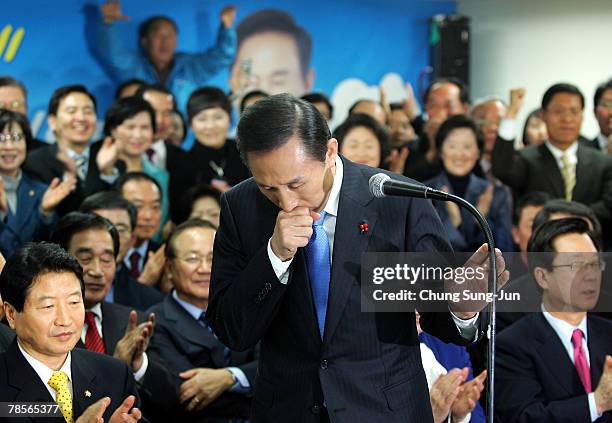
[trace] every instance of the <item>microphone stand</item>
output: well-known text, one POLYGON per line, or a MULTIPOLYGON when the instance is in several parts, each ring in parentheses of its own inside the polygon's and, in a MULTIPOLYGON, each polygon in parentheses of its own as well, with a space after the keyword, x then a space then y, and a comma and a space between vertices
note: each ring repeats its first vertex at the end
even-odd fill
MULTIPOLYGON (((479 224, 484 233, 486 243, 488 246, 489 271, 488 288, 489 293, 497 294, 497 271, 495 257, 494 241, 492 233, 487 221, 477 208, 464 199, 458 196, 428 187, 418 186, 420 193, 409 187, 399 186, 393 186, 391 195, 395 194, 445 201, 450 201, 466 209, 472 214, 479 224)), ((494 393, 495 359, 494 355, 495 349, 496 319, 496 296, 493 294, 491 303, 489 305, 488 350, 487 358, 488 374, 487 407, 487 422, 494 423, 494 393)))
POLYGON ((494 423, 494 400, 495 354, 496 315, 497 273, 493 235, 487 221, 477 208, 463 198, 450 194, 447 199, 465 208, 475 217, 484 233, 486 242, 488 246, 488 255, 490 268, 488 282, 488 289, 489 293, 493 293, 492 300, 489 306, 489 324, 487 336, 488 336, 487 361, 488 368, 487 413, 487 422, 494 423))

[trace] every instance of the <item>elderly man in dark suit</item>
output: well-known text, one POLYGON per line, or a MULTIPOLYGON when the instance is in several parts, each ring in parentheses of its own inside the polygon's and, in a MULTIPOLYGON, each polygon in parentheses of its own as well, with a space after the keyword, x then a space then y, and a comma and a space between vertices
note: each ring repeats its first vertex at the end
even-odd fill
POLYGON ((176 382, 159 358, 149 356, 146 351, 154 328, 154 315, 149 315, 146 321, 131 308, 118 304, 105 302, 104 300, 112 284, 116 266, 115 262, 119 247, 119 238, 116 228, 106 219, 97 215, 72 212, 60 219, 50 239, 64 248, 77 259, 83 269, 85 288, 84 296, 85 312, 85 323, 77 347, 85 348, 91 351, 114 356, 129 365, 137 384, 143 403, 142 409, 149 420, 155 420, 156 415, 167 412, 175 407, 177 401, 176 382))
POLYGON ((590 230, 587 222, 579 217, 547 221, 534 230, 528 249, 532 253, 529 259, 530 270, 542 293, 541 313, 531 313, 500 333, 497 339, 496 364, 496 412, 500 422, 536 422, 540 423, 575 422, 612 422, 612 323, 608 320, 588 313, 598 301, 605 262, 599 257, 600 241, 590 230))
POLYGON ((130 275, 130 271, 123 262, 124 258, 134 242, 135 237, 134 232, 137 220, 137 210, 135 206, 121 196, 117 191, 105 191, 87 197, 81 205, 80 211, 86 213, 93 213, 106 218, 115 226, 119 235, 120 245, 116 260, 117 268, 113 284, 104 301, 121 304, 135 309, 139 311, 144 311, 163 300, 163 295, 159 290, 139 282, 130 275))
MULTIPOLYGON (((9 325, 16 330, 17 336, 6 352, 0 354, 0 401, 12 403, 23 402, 56 402, 65 420, 69 422, 80 421, 77 417, 92 410, 102 398, 107 397, 105 404, 98 416, 110 422, 134 422, 140 419, 141 413, 134 405, 139 406, 138 396, 132 374, 124 363, 116 359, 73 348, 79 339, 84 319, 83 293, 84 289, 82 271, 77 261, 57 245, 45 243, 27 245, 10 257, 0 276, 0 292, 4 299, 4 308, 9 325), (128 412, 127 420, 121 416, 128 412)), ((23 421, 23 416, 5 416, 2 421, 13 422, 23 421)))
POLYGON ((171 368, 185 380, 180 387, 182 401, 188 410, 179 420, 194 421, 215 417, 215 422, 238 421, 234 419, 250 417, 251 389, 255 379, 257 366, 255 349, 250 348, 245 351, 231 351, 215 336, 203 319, 204 313, 207 309, 214 237, 217 228, 209 222, 194 218, 178 226, 169 237, 166 252, 166 269, 175 289, 164 301, 148 310, 156 315, 156 331, 149 350, 158 353, 171 368))
MULTIPOLYGON (((361 254, 367 251, 449 251, 450 247, 431 202, 401 198, 375 200, 368 188, 368 179, 380 170, 350 162, 338 155, 338 143, 330 134, 324 117, 309 103, 283 94, 263 99, 246 109, 238 126, 238 145, 254 177, 236 186, 222 197, 220 226, 215 239, 211 291, 207 317, 220 340, 231 349, 244 350, 261 342, 261 352, 253 395, 252 422, 411 422, 432 421, 426 381, 421 362, 414 313, 369 313, 361 311, 360 270, 361 254)), ((421 326, 448 342, 464 344, 476 338, 478 329, 476 312, 422 313, 421 326)), ((500 272, 505 269, 500 258, 500 272)))

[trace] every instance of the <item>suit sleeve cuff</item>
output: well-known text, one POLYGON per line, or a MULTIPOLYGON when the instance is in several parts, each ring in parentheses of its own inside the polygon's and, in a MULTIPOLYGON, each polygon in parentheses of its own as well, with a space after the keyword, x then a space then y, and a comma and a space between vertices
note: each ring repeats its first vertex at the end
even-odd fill
POLYGON ((450 313, 455 324, 458 329, 459 333, 463 338, 467 340, 476 341, 478 330, 477 322, 479 317, 479 312, 473 317, 469 319, 465 320, 458 317, 451 311, 450 313))
POLYGON ((232 373, 236 381, 236 382, 229 390, 230 392, 239 393, 249 393, 251 387, 249 382, 246 376, 243 371, 239 368, 235 367, 227 367, 226 369, 232 373))
POLYGON ((452 413, 450 413, 448 421, 451 423, 469 423, 471 419, 471 413, 469 413, 461 420, 453 420, 452 415, 452 413))
POLYGON ((588 394, 589 412, 590 410, 591 421, 593 422, 602 416, 602 414, 597 413, 597 409, 595 399, 594 392, 592 392, 588 394))
POLYGON ((135 372, 134 373, 134 378, 136 382, 140 382, 143 378, 144 377, 148 367, 148 358, 146 353, 147 352, 143 353, 143 362, 139 370, 135 372))
POLYGON ((499 137, 506 141, 514 141, 517 136, 517 123, 515 119, 504 118, 501 121, 498 132, 499 137))
POLYGON ((273 269, 280 283, 287 285, 289 274, 289 268, 293 260, 293 258, 285 262, 281 261, 273 252, 271 246, 271 239, 270 239, 267 246, 267 250, 270 261, 273 269))

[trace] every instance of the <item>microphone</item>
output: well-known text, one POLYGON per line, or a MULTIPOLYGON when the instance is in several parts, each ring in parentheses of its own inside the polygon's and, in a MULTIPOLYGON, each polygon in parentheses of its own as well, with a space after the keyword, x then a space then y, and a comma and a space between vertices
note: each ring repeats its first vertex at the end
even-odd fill
MULTIPOLYGON (((485 236, 485 240, 488 245, 488 255, 490 268, 489 273, 488 293, 497 293, 497 273, 493 235, 487 221, 477 208, 461 197, 451 194, 423 185, 395 180, 383 173, 378 173, 369 178, 369 191, 375 198, 382 198, 388 196, 400 196, 447 201, 451 201, 468 210, 478 222, 485 236)), ((487 401, 488 421, 492 423, 494 414, 494 393, 496 328, 496 298, 494 295, 489 305, 488 340, 488 355, 487 359, 488 369, 488 396, 487 401)))
POLYGON ((434 199, 444 201, 450 201, 451 194, 420 184, 398 181, 393 179, 385 173, 378 173, 369 178, 369 189, 371 194, 378 198, 382 198, 388 196, 403 196, 428 199, 434 199))

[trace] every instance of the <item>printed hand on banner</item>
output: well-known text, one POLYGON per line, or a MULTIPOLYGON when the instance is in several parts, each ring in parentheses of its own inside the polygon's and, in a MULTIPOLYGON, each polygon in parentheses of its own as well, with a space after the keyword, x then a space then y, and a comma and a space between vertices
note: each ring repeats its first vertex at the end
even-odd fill
POLYGON ((112 24, 114 21, 121 20, 127 21, 130 17, 123 15, 121 8, 120 0, 108 0, 101 5, 101 10, 103 22, 108 25, 112 24))
POLYGON ((222 23, 225 28, 228 29, 232 27, 236 18, 236 7, 234 6, 225 6, 221 12, 220 17, 222 23))

